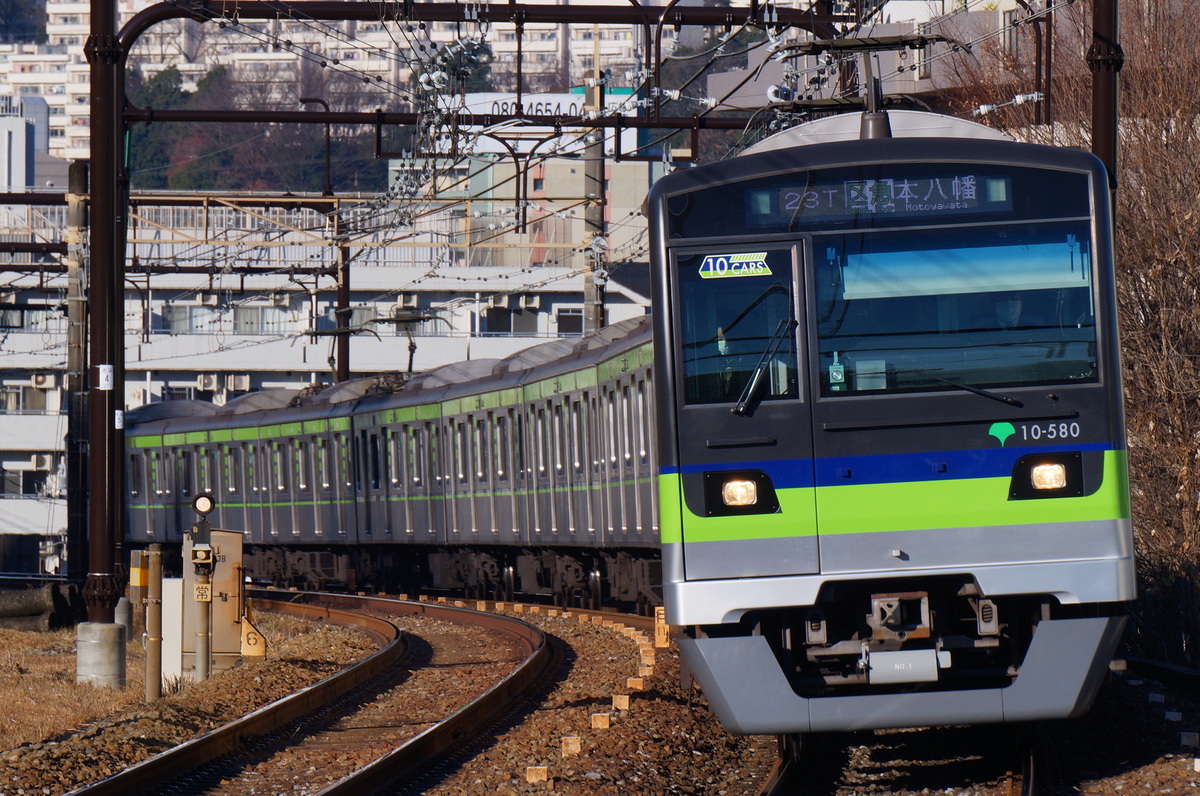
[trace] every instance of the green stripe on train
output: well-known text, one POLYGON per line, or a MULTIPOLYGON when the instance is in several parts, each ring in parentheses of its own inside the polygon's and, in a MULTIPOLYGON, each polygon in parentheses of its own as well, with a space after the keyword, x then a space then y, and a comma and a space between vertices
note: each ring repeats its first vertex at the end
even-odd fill
POLYGON ((735 517, 700 517, 684 507, 678 474, 659 475, 660 523, 663 544, 684 542, 684 527, 689 542, 726 541, 812 535, 813 499, 818 505, 821 534, 840 534, 1125 519, 1130 517, 1127 483, 1127 455, 1125 450, 1105 452, 1102 488, 1090 496, 1052 499, 1008 500, 1010 477, 839 486, 778 490, 781 513, 735 517))

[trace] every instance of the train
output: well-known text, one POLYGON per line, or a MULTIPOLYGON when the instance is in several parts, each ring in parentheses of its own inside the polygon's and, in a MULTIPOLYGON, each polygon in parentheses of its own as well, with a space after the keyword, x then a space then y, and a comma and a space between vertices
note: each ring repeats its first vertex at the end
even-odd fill
POLYGON ((201 493, 215 497, 212 525, 246 532, 248 576, 275 584, 426 591, 444 589, 494 599, 543 598, 565 606, 623 605, 645 613, 660 605, 677 634, 684 676, 700 686, 718 719, 731 731, 797 738, 812 732, 1021 721, 1077 716, 1090 707, 1123 632, 1135 587, 1107 175, 1098 160, 1084 152, 1020 143, 972 122, 918 111, 833 116, 781 132, 734 159, 675 171, 652 186, 645 205, 651 240, 652 313, 583 338, 552 341, 502 360, 462 362, 412 377, 378 376, 318 390, 253 393, 220 406, 184 401, 152 404, 126 414, 128 543, 179 543, 196 518, 190 502, 201 493))
POLYGON ((1030 721, 1077 716, 1090 706, 1111 662, 1136 595, 1115 291, 1108 174, 1090 153, 1018 142, 979 124, 916 111, 874 112, 810 123, 776 135, 738 158, 672 173, 654 184, 646 203, 651 234, 662 557, 667 621, 688 630, 679 642, 682 659, 727 728, 793 737, 828 731, 1030 721))
POLYGON ((211 526, 244 532, 246 575, 258 583, 309 588, 364 588, 416 593, 450 591, 487 599, 541 598, 566 606, 618 605, 645 612, 661 602, 649 317, 642 316, 617 323, 589 336, 548 341, 503 359, 480 359, 451 364, 411 376, 392 374, 356 379, 323 389, 281 389, 250 393, 219 407, 204 401, 169 401, 143 406, 126 414, 126 538, 134 548, 154 543, 178 545, 197 519, 191 503, 201 493, 214 498, 211 526))

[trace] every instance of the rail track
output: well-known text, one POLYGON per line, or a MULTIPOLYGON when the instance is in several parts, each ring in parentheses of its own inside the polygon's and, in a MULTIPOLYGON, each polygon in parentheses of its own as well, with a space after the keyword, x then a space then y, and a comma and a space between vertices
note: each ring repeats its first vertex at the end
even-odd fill
POLYGON ((72 792, 73 796, 104 796, 108 794, 237 792, 223 772, 232 767, 221 763, 239 757, 248 759, 273 746, 294 746, 310 735, 305 726, 322 727, 328 723, 318 717, 335 709, 339 700, 360 699, 398 669, 408 669, 413 664, 415 639, 401 633, 396 624, 379 615, 418 616, 477 628, 487 633, 501 635, 515 652, 510 672, 465 705, 446 708, 454 712, 429 722, 429 726, 320 792, 327 794, 365 794, 412 775, 437 762, 450 750, 533 693, 555 667, 554 652, 541 631, 517 619, 446 605, 406 602, 387 598, 271 591, 253 593, 262 609, 359 627, 377 640, 381 649, 359 663, 249 715, 131 767, 107 779, 72 792))
POLYGON ((780 738, 780 759, 761 789, 758 796, 840 796, 857 793, 953 792, 970 782, 973 793, 1001 796, 1036 796, 1047 793, 1047 750, 1037 726, 1004 725, 838 734, 807 739, 800 743, 791 738, 780 738))

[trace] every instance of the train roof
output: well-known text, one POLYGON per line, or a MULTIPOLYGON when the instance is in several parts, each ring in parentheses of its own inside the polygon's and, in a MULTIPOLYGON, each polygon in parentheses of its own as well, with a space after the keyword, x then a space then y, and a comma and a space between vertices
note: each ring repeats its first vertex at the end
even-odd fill
POLYGON ((501 359, 465 360, 413 375, 388 373, 346 381, 324 389, 272 389, 245 394, 221 406, 198 400, 169 401, 149 404, 126 413, 126 428, 164 425, 179 430, 210 425, 221 417, 227 425, 256 425, 264 412, 283 412, 292 420, 352 412, 361 405, 364 411, 394 404, 433 403, 457 396, 511 387, 600 362, 611 355, 649 341, 651 332, 649 315, 618 322, 584 338, 558 339, 530 347, 501 359))
MULTIPOLYGON (((993 128, 965 119, 923 111, 889 110, 887 114, 893 138, 957 138, 1012 141, 1011 137, 993 128)), ((745 150, 742 154, 753 154, 786 148, 821 143, 860 140, 862 114, 847 113, 818 119, 789 128, 766 138, 745 150)))

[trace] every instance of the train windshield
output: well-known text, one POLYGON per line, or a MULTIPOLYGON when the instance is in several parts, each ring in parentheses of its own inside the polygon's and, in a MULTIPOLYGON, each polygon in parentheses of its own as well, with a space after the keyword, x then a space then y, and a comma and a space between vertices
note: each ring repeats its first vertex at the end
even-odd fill
POLYGON ((813 237, 820 386, 822 396, 956 389, 961 385, 978 388, 1090 382, 1098 380, 1090 234, 1086 222, 1052 223, 813 237))
POLYGON ((675 271, 678 278, 684 388, 684 399, 689 404, 728 403, 794 398, 798 396, 794 306, 792 249, 772 250, 732 250, 680 256, 675 271))

